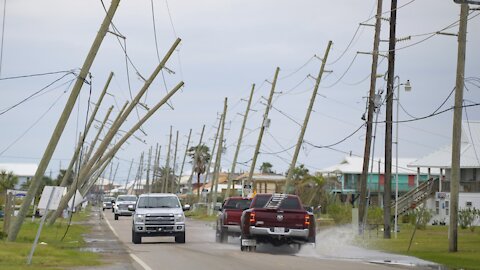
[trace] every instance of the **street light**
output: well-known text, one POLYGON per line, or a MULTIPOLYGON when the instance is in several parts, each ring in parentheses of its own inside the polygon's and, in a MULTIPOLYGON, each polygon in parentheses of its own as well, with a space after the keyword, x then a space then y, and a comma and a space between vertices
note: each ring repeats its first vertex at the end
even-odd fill
POLYGON ((398 171, 398 141, 399 119, 399 107, 400 101, 399 103, 400 95, 400 86, 402 86, 403 85, 406 92, 410 92, 412 89, 412 87, 409 80, 408 80, 404 83, 400 83, 400 77, 395 75, 395 79, 397 79, 397 95, 396 102, 397 100, 396 111, 396 177, 395 184, 396 182, 395 193, 395 211, 394 228, 394 232, 395 238, 397 238, 398 226, 398 182, 399 178, 398 171))

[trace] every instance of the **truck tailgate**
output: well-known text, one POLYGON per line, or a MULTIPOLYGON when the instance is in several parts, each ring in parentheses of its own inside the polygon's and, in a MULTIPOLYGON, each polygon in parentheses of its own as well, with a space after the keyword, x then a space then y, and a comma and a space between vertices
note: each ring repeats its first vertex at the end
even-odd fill
POLYGON ((255 226, 260 227, 266 227, 270 228, 275 227, 281 227, 293 229, 303 229, 305 220, 305 212, 301 210, 293 210, 271 209, 255 209, 255 226))
POLYGON ((242 209, 229 209, 225 211, 226 218, 224 224, 227 225, 240 225, 241 216, 243 211, 242 209))

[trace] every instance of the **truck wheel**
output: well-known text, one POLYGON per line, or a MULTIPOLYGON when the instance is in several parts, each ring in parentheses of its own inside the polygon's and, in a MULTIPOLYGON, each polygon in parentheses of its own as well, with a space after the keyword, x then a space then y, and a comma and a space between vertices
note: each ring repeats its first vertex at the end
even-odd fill
POLYGON ((141 244, 141 239, 142 237, 134 231, 132 229, 132 242, 135 244, 141 244))
POLYGON ((246 248, 246 246, 241 246, 241 251, 243 251, 241 252, 246 251, 247 246, 246 248))
POLYGON ((182 233, 182 234, 175 236, 175 242, 178 243, 185 243, 185 232, 182 233))
POLYGON ((118 214, 115 214, 114 217, 115 220, 118 220, 119 217, 118 214))
POLYGON ((216 242, 219 243, 227 243, 228 241, 228 235, 226 231, 222 228, 219 229, 217 226, 216 235, 216 242))
POLYGON ((104 209, 106 208, 102 208, 102 211, 106 210, 104 209))

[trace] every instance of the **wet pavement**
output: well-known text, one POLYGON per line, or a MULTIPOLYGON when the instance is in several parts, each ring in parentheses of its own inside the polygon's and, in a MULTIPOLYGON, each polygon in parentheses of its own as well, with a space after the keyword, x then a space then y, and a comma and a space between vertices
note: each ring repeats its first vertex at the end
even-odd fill
POLYGON ((94 207, 88 220, 84 222, 85 225, 90 227, 91 231, 83 236, 86 243, 86 247, 82 248, 82 250, 89 251, 101 254, 102 265, 94 267, 91 266, 87 267, 81 267, 69 268, 72 270, 85 270, 89 269, 106 270, 137 270, 142 268, 137 267, 129 255, 127 247, 117 238, 107 225, 103 217, 101 208, 99 209, 94 207))

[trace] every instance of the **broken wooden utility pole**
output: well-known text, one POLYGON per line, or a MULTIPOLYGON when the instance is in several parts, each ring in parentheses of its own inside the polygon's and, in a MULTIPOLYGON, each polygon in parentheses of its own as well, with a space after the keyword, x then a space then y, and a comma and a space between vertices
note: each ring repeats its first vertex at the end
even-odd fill
MULTIPOLYGON (((106 161, 114 156, 120 148, 147 120, 179 90, 184 84, 183 82, 180 82, 158 103, 152 108, 119 140, 112 148, 105 153, 101 152, 101 157, 93 157, 93 159, 99 160, 87 170, 85 167, 86 172, 81 172, 79 179, 82 183, 79 184, 81 185, 84 181, 88 181, 91 175, 99 169, 102 165, 106 161)), ((60 202, 59 206, 52 216, 52 218, 48 221, 51 226, 55 221, 61 214, 61 213, 66 206, 68 202, 75 192, 72 187, 63 198, 60 202)))
POLYGON ((214 169, 214 174, 212 178, 212 184, 210 193, 213 193, 211 202, 210 207, 211 210, 210 215, 213 214, 213 211, 217 202, 217 195, 219 179, 219 174, 221 170, 221 158, 223 150, 223 143, 225 124, 228 105, 228 100, 229 99, 225 98, 224 105, 224 111, 223 111, 221 124, 219 141, 217 151, 215 164, 214 169))
POLYGON ((103 21, 84 63, 82 67, 79 75, 73 87, 67 103, 57 124, 47 147, 39 164, 35 174, 31 181, 30 186, 21 206, 16 218, 10 227, 8 238, 7 241, 15 241, 17 237, 32 201, 42 181, 44 174, 58 143, 72 111, 82 87, 93 63, 94 59, 107 32, 112 19, 121 0, 112 0, 112 2, 103 21))
POLYGON ((461 4, 461 8, 459 28, 458 40, 457 64, 455 98, 452 133, 452 148, 450 194, 450 209, 449 234, 449 252, 458 252, 458 222, 459 190, 459 186, 461 174, 460 166, 462 127, 463 92, 464 86, 466 47, 467 27, 469 8, 468 4, 461 4))
POLYGON ((298 156, 302 145, 303 145, 303 141, 306 130, 309 120, 315 101, 320 83, 322 78, 329 53, 333 41, 329 41, 324 56, 318 76, 317 76, 314 88, 308 109, 307 110, 303 125, 296 145, 295 149, 287 176, 284 192, 285 193, 293 194, 294 190, 293 178, 293 174, 297 161, 298 156))
POLYGON ((113 76, 113 72, 111 72, 109 76, 102 92, 89 119, 85 128, 84 134, 80 137, 77 147, 72 157, 60 185, 62 187, 68 186, 67 185, 68 180, 71 175, 73 168, 74 165, 78 158, 79 154, 89 130, 92 124, 95 119, 96 115, 105 95, 109 85, 113 76))
POLYGON ((382 9, 383 0, 377 0, 377 8, 375 30, 372 57, 372 63, 370 81, 370 87, 368 99, 368 106, 366 128, 366 132, 364 152, 363 160, 362 173, 360 177, 359 212, 358 218, 359 228, 359 233, 363 233, 366 220, 367 192, 367 174, 368 176, 370 158, 372 143, 373 115, 375 107, 375 102, 374 104, 376 86, 379 49, 382 9))
MULTIPOLYGON (((260 130, 258 139, 254 153, 248 179, 247 178, 248 185, 252 185, 253 176, 256 164, 257 159, 262 141, 264 132, 268 125, 269 120, 268 116, 272 101, 277 81, 278 75, 280 69, 281 68, 277 67, 275 73, 270 93, 266 107, 262 123, 260 130)), ((244 186, 242 186, 242 189, 244 189, 244 186)))
MULTIPOLYGON (((191 137, 192 129, 190 129, 188 137, 187 142, 183 159, 180 171, 178 184, 180 185, 182 183, 180 183, 183 173, 185 163, 188 152, 190 141, 191 137)), ((180 192, 179 188, 177 191, 178 192, 180 192)))
MULTIPOLYGON (((192 162, 192 169, 191 174, 188 181, 188 194, 192 194, 193 193, 192 182, 194 173, 195 161, 195 157, 192 162)), ((195 150, 194 156, 196 156, 198 151, 198 148, 202 145, 202 141, 205 129, 205 125, 203 125, 200 137, 199 142, 195 150)))
POLYGON ((172 137, 172 126, 170 126, 169 141, 167 150, 166 163, 164 170, 165 170, 164 182, 163 184, 162 193, 167 193, 168 191, 168 184, 170 177, 170 160, 172 137))
POLYGON ((246 124, 246 123, 250 109, 251 103, 252 100, 255 87, 255 84, 252 84, 252 85, 249 98, 247 104, 246 112, 245 112, 243 120, 242 125, 237 143, 237 145, 233 160, 231 169, 228 175, 227 189, 226 192, 225 198, 228 198, 230 195, 231 191, 230 191, 234 175, 235 175, 235 170, 238 157, 240 150, 241 144, 243 140, 243 135, 246 124))

